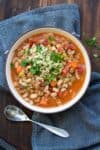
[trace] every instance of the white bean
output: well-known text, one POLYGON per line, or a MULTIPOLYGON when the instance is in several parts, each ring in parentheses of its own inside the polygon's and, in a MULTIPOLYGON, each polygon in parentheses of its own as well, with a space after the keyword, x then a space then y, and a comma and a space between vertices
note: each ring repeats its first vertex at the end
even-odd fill
POLYGON ((47 86, 44 88, 44 92, 47 92, 49 88, 49 86, 47 86))
POLYGON ((70 68, 70 73, 74 73, 75 69, 74 68, 70 68))
POLYGON ((28 95, 28 93, 25 93, 21 96, 24 98, 26 98, 28 95))
POLYGON ((36 81, 43 81, 43 78, 39 77, 36 77, 36 81))
POLYGON ((14 67, 17 68, 19 66, 19 62, 17 61, 16 60, 14 67))
POLYGON ((63 83, 63 80, 59 80, 57 83, 58 87, 59 86, 63 83))
POLYGON ((31 78, 30 78, 26 80, 26 83, 30 83, 31 82, 31 78))
POLYGON ((25 87, 26 85, 27 87, 27 84, 21 80, 19 80, 19 84, 25 87))
POLYGON ((63 87, 62 89, 61 87, 61 92, 67 91, 65 90, 67 89, 63 87))
POLYGON ((48 96, 50 93, 49 89, 48 91, 45 92, 48 96))
POLYGON ((55 48, 57 47, 53 46, 52 45, 51 50, 55 51, 57 49, 55 48))
POLYGON ((61 44, 56 44, 57 49, 58 48, 61 47, 61 44))
POLYGON ((43 96, 43 91, 39 91, 38 94, 39 96, 43 96))
POLYGON ((31 67, 31 65, 29 65, 25 68, 30 69, 31 67))
POLYGON ((53 91, 57 93, 59 90, 60 89, 54 88, 53 87, 53 91))
POLYGON ((70 79, 69 78, 65 78, 64 83, 67 83, 70 79))
POLYGON ((72 84, 72 82, 69 82, 68 85, 71 86, 72 84))
POLYGON ((57 95, 58 94, 54 92, 52 93, 51 94, 52 97, 56 97, 57 95))
POLYGON ((32 95, 31 93, 30 98, 33 99, 37 98, 38 95, 35 93, 33 94, 32 95))
POLYGON ((70 56, 71 55, 75 54, 75 50, 71 50, 69 48, 67 52, 70 56))
POLYGON ((68 84, 63 84, 64 89, 65 88, 68 88, 68 84))
POLYGON ((80 77, 77 71, 75 71, 76 80, 77 78, 79 81, 80 77))

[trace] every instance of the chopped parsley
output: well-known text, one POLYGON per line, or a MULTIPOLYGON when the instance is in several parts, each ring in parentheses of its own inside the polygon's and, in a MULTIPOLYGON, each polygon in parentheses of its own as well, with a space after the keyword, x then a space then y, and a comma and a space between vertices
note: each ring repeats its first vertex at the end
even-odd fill
POLYGON ((61 62, 63 60, 63 56, 60 54, 54 51, 52 51, 50 59, 55 62, 61 62))
POLYGON ((23 67, 27 66, 30 62, 28 59, 23 59, 21 62, 21 66, 23 67))
POLYGON ((100 55, 96 54, 93 54, 93 57, 96 58, 100 58, 100 55))
POLYGON ((40 70, 40 66, 38 64, 35 66, 31 66, 30 71, 33 75, 40 75, 41 71, 40 70))
POLYGON ((100 50, 100 46, 98 44, 97 46, 97 41, 96 37, 91 37, 93 38, 89 38, 85 40, 86 43, 88 47, 95 48, 99 50, 100 50))
POLYGON ((38 44, 37 46, 36 44, 36 50, 37 52, 41 52, 42 51, 42 47, 38 44))
POLYGON ((52 80, 56 79, 57 75, 61 72, 62 67, 63 69, 62 59, 63 61, 63 56, 55 51, 50 50, 46 47, 42 45, 38 45, 40 44, 36 45, 35 52, 34 52, 35 54, 32 58, 29 54, 28 57, 26 54, 26 58, 21 61, 21 66, 24 67, 28 66, 29 64, 30 68, 30 70, 29 68, 30 73, 34 75, 38 75, 42 77, 43 79, 44 77, 45 82, 49 84, 52 80))
MULTIPOLYGON (((90 50, 97 49, 95 50, 100 50, 100 45, 98 45, 96 37, 91 37, 93 38, 88 38, 85 40, 85 44, 89 47, 92 49, 90 50)), ((93 53, 93 57, 97 59, 98 58, 100 58, 100 55, 99 55, 95 53, 94 55, 93 53)))
POLYGON ((52 67, 50 70, 50 73, 54 75, 58 75, 60 72, 60 68, 58 67, 54 67, 56 68, 52 67))
POLYGON ((13 68, 14 70, 14 66, 15 67, 13 63, 10 64, 12 70, 13 68))
POLYGON ((56 79, 56 76, 52 74, 47 75, 45 76, 45 80, 46 82, 44 83, 49 84, 50 84, 52 80, 56 79))
POLYGON ((45 78, 46 84, 50 84, 52 82, 50 81, 56 80, 57 75, 60 73, 60 68, 58 67, 59 68, 55 67, 57 68, 51 68, 50 70, 50 74, 46 75, 45 78))
POLYGON ((48 39, 48 40, 52 42, 53 41, 55 41, 55 38, 53 36, 49 36, 48 39))

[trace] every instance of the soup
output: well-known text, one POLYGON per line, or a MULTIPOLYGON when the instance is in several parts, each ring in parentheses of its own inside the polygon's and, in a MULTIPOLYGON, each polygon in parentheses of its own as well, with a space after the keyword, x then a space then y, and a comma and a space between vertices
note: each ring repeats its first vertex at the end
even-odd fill
POLYGON ((81 88, 85 79, 86 71, 84 58, 80 50, 71 40, 64 36, 51 32, 49 33, 46 32, 38 34, 32 36, 24 41, 23 42, 14 52, 14 54, 11 63, 11 75, 14 86, 17 91, 23 99, 32 105, 34 105, 42 107, 55 107, 61 105, 68 102, 69 101, 74 97, 75 97, 81 88))

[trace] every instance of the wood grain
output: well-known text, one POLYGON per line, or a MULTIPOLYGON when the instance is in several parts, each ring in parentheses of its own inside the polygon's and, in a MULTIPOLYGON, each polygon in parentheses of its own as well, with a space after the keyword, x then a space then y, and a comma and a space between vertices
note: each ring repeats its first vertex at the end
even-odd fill
MULTIPOLYGON (((18 14, 25 11, 28 11, 34 8, 39 7, 61 3, 68 3, 70 4, 75 2, 75 3, 79 4, 80 8, 81 20, 81 38, 83 42, 86 37, 87 36, 91 36, 89 37, 96 36, 99 43, 100 39, 100 0, 0 0, 0 20, 2 20, 18 14)), ((10 122, 7 120, 5 118, 3 114, 3 110, 5 106, 9 104, 13 104, 18 106, 21 107, 31 118, 32 112, 22 107, 14 98, 11 94, 5 94, 5 92, 0 92, 0 137, 2 137, 12 144, 16 146, 18 150, 31 150, 31 139, 32 127, 30 123, 23 123, 17 124, 10 122)), ((100 73, 100 60, 97 60, 93 58, 93 54, 94 52, 100 54, 100 51, 96 50, 92 50, 87 48, 91 61, 92 65, 92 70, 95 71, 99 71, 100 73)))

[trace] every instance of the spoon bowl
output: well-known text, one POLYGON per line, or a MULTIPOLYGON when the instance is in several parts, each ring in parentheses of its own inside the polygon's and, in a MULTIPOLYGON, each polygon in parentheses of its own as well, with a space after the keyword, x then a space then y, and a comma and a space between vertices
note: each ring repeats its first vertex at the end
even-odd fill
POLYGON ((8 120, 15 121, 29 121, 30 120, 26 114, 19 108, 13 105, 9 105, 7 106, 6 106, 4 110, 4 114, 8 120))

